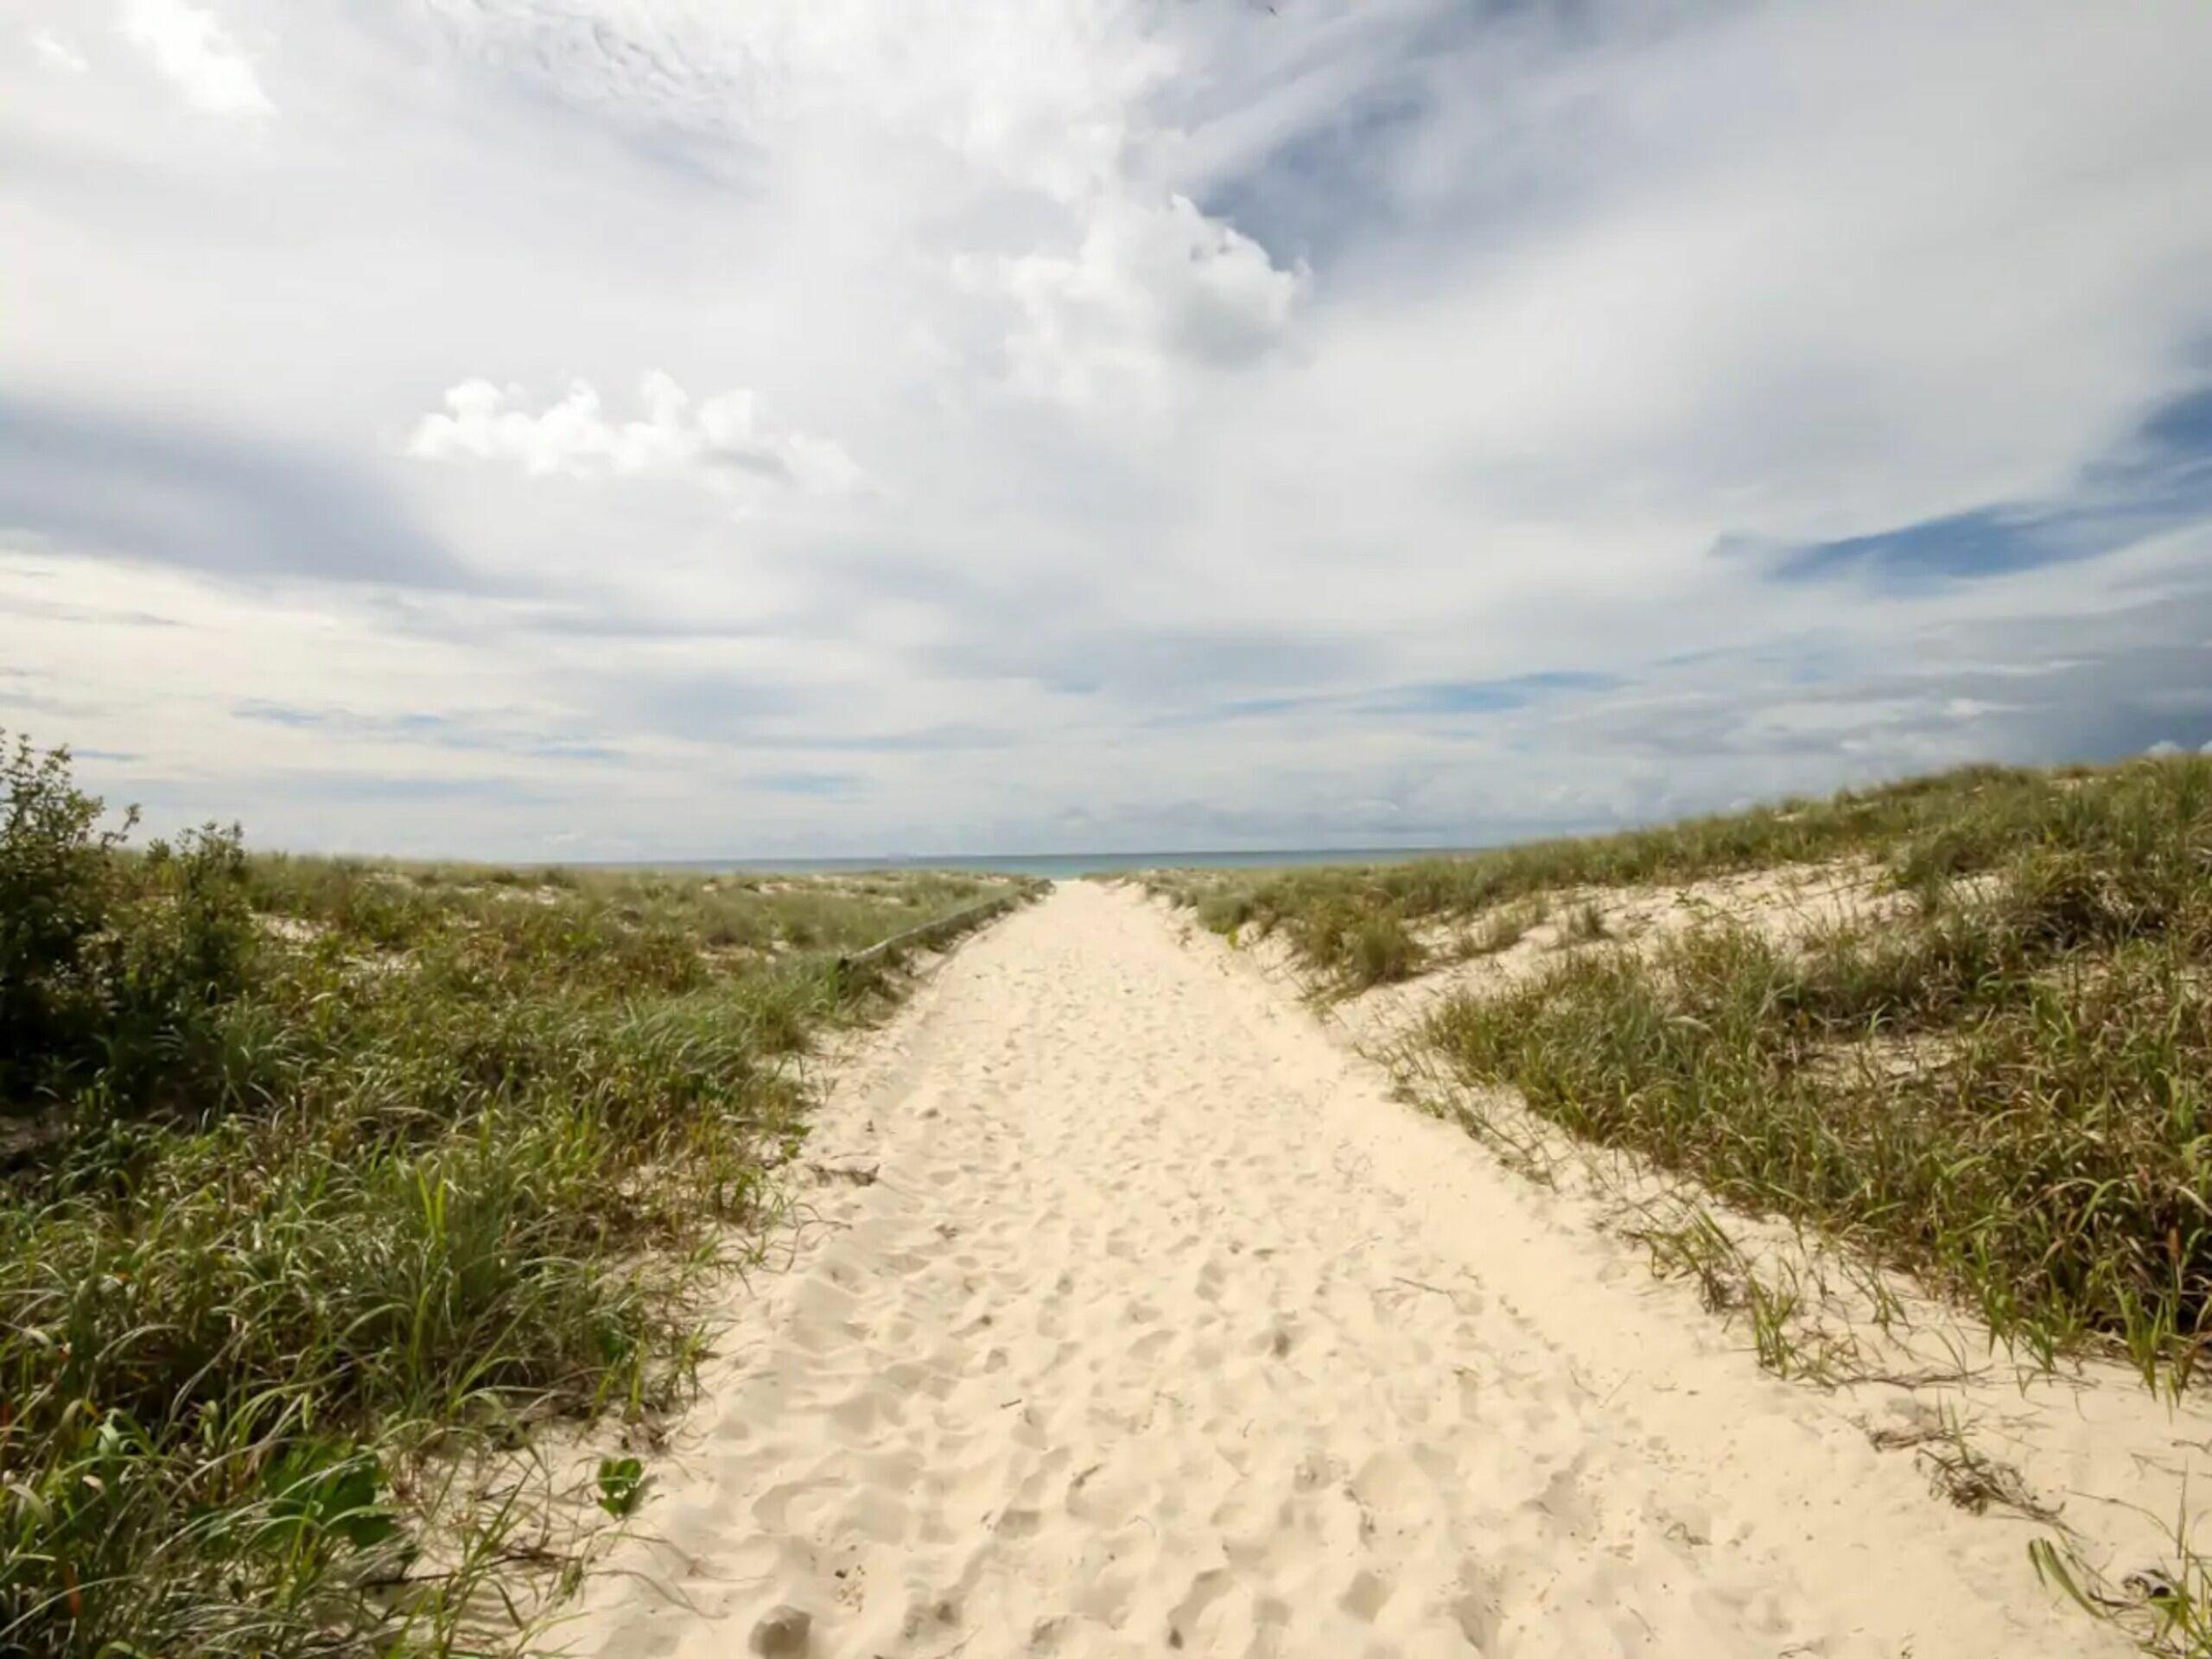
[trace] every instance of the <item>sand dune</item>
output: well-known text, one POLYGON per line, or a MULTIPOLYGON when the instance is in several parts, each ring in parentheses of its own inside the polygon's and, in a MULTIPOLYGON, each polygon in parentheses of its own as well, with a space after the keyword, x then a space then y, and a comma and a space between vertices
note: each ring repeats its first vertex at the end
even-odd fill
POLYGON ((845 1071, 806 1154, 822 1171, 793 1269, 755 1285, 702 1404, 569 1637, 579 1653, 687 1656, 743 1653, 771 1609, 803 1612, 815 1655, 1803 1655, 1979 1658, 2124 1650, 2113 1638, 2038 1591, 2024 1566, 2023 1529, 1949 1510, 1821 1396, 1771 1380, 1618 1248, 1598 1249, 1465 1136, 1390 1101, 1385 1079, 1256 982, 1177 944, 1164 918, 1132 895, 1076 884, 964 948, 845 1071))

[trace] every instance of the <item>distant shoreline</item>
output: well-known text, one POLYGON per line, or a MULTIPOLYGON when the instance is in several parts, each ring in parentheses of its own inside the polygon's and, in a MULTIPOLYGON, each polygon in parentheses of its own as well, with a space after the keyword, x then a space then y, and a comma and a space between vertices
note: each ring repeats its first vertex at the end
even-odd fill
POLYGON ((1160 868, 1264 868, 1279 867, 1397 862, 1423 858, 1470 856, 1482 849, 1422 847, 1070 853, 1030 855, 810 858, 726 858, 663 860, 636 863, 617 861, 578 861, 572 867, 674 869, 785 875, 846 874, 880 871, 938 870, 1049 877, 1069 877, 1160 868))

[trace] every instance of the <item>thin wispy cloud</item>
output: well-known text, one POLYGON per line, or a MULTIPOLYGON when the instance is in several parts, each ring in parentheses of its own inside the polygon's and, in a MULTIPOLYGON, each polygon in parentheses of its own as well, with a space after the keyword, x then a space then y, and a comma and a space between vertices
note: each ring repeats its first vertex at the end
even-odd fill
POLYGON ((2212 124, 2196 67, 2212 57, 2212 10, 2044 0, 1468 7, 1452 0, 428 0, 395 9, 309 0, 27 0, 17 51, 0 58, 10 303, 40 326, 0 333, 0 648, 18 721, 109 753, 94 781, 162 817, 240 816, 270 840, 417 851, 639 855, 1463 839, 1612 823, 1978 757, 2031 760, 2212 741, 2212 124))
POLYGON ((32 48, 40 64, 47 69, 71 75, 86 73, 89 68, 88 62, 75 48, 53 31, 41 29, 30 37, 32 48))

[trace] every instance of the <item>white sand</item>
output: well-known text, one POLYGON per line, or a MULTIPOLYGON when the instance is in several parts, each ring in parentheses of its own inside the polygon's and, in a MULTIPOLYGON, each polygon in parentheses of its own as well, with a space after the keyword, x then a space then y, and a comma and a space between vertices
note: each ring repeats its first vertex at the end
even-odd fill
POLYGON ((655 1462, 656 1494, 569 1635, 580 1653, 741 1655, 759 1616, 780 1603, 811 1614, 816 1655, 1090 1654, 1866 1656, 1988 1659, 2125 1651, 2122 1643, 2036 1587, 2023 1552, 2034 1527, 1966 1515, 1934 1501, 1908 1458, 1879 1453, 1827 1396, 1765 1377, 1678 1287, 1657 1287, 1625 1249, 1588 1231, 1461 1134, 1389 1100, 1385 1078, 1225 958, 1179 948, 1166 920, 1133 894, 1071 884, 961 950, 846 1073, 809 1147, 810 1163, 877 1172, 873 1184, 827 1179, 791 1272, 758 1283, 681 1445, 655 1462))

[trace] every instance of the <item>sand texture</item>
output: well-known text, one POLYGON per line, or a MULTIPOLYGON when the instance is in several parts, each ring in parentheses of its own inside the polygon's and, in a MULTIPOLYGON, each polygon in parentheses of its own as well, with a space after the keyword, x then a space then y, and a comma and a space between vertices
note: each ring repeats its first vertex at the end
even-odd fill
POLYGON ((655 1493, 563 1635, 580 1654, 741 1656, 772 1609, 796 1610, 812 1655, 1762 1656, 2008 1659, 2125 1651, 2124 1644, 2037 1587, 2024 1558, 2031 1525, 1967 1515, 1936 1502, 1908 1459, 1878 1452, 1830 1397, 1764 1376, 1680 1287, 1656 1285, 1632 1252, 1587 1231, 1463 1135, 1389 1098, 1386 1074, 1329 1039, 1304 1011, 1220 957, 1179 945, 1166 917, 1130 893, 1071 883, 963 948, 844 1071, 804 1155, 816 1173, 791 1267, 747 1290, 702 1402, 654 1467, 655 1493))

